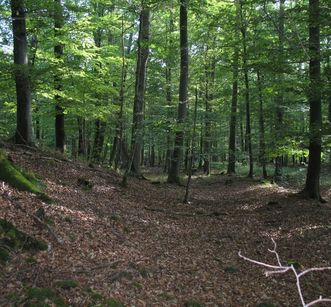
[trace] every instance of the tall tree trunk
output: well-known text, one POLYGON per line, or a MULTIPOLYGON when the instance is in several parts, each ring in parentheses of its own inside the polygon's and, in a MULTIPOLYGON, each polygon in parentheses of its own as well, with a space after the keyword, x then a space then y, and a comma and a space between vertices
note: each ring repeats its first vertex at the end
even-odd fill
POLYGON ((125 51, 125 37, 124 20, 124 16, 122 16, 122 20, 121 47, 122 57, 121 78, 119 96, 119 107, 120 107, 116 124, 114 140, 109 162, 111 167, 114 162, 114 169, 117 170, 119 163, 122 159, 124 149, 125 145, 123 131, 124 130, 123 123, 123 118, 125 99, 125 93, 127 74, 127 68, 128 66, 126 60, 126 56, 129 56, 131 52, 131 47, 134 34, 130 33, 127 47, 127 51, 125 51))
POLYGON ((78 133, 78 156, 81 156, 86 157, 86 138, 85 123, 85 119, 81 117, 77 117, 78 133))
POLYGON ((133 156, 131 168, 131 171, 134 175, 139 176, 141 175, 141 163, 143 139, 144 98, 145 93, 146 77, 146 70, 149 53, 150 20, 150 9, 148 6, 144 5, 144 1, 141 2, 143 7, 140 16, 139 34, 138 43, 138 50, 136 74, 135 95, 134 99, 133 116, 132 141, 131 147, 131 151, 133 156))
POLYGON ((231 108, 230 121, 229 144, 228 161, 228 165, 227 174, 235 174, 236 151, 236 131, 237 113, 238 91, 238 70, 239 52, 237 48, 235 48, 234 56, 233 61, 233 71, 232 94, 231 108))
POLYGON ((171 130, 171 119, 173 118, 172 105, 172 72, 173 60, 172 62, 173 45, 172 34, 174 30, 174 26, 172 9, 170 13, 169 24, 169 35, 167 38, 167 52, 166 69, 165 67, 166 73, 166 100, 168 113, 167 116, 168 120, 167 135, 166 161, 164 169, 164 172, 168 172, 170 168, 172 157, 172 142, 173 138, 170 132, 171 130))
POLYGON ((211 164, 212 156, 211 158, 212 140, 212 126, 211 115, 213 111, 212 109, 211 102, 213 99, 213 95, 215 76, 216 61, 214 55, 209 61, 208 56, 208 45, 206 52, 205 75, 205 127, 204 150, 204 164, 203 168, 206 175, 210 175, 211 168, 211 164))
MULTIPOLYGON (((106 123, 103 119, 99 118, 97 118, 94 123, 95 132, 94 137, 93 147, 92 154, 92 160, 95 162, 100 162, 102 157, 102 153, 105 136, 106 127, 106 123)), ((97 28, 94 33, 94 41, 95 45, 97 48, 101 48, 102 44, 102 30, 101 28, 97 28)), ((94 6, 94 9, 98 18, 102 18, 104 16, 105 8, 103 4, 98 2, 96 2, 94 6)), ((99 99, 105 99, 99 95, 97 95, 98 100, 99 99)), ((111 41, 112 37, 110 34, 109 41, 110 39, 111 41)), ((98 73, 98 69, 96 69, 96 73, 98 73)), ((100 69, 102 68, 100 63, 100 69)))
POLYGON ((102 120, 99 119, 95 120, 95 132, 93 150, 93 154, 92 152, 93 157, 93 161, 98 162, 102 161, 101 160, 103 147, 105 136, 106 127, 106 123, 102 120))
MULTIPOLYGON (((280 0, 279 5, 279 13, 278 36, 278 64, 279 70, 277 78, 278 78, 278 93, 276 97, 276 122, 275 126, 276 134, 276 149, 278 152, 278 148, 281 147, 283 140, 283 121, 284 113, 283 109, 284 99, 283 89, 284 83, 284 41, 285 37, 284 24, 285 15, 284 17, 284 6, 285 0, 280 0)), ((278 153, 275 159, 275 170, 274 177, 276 182, 281 181, 282 177, 282 154, 278 153)))
POLYGON ((307 197, 321 201, 323 200, 320 194, 320 179, 321 157, 321 132, 322 126, 321 103, 321 89, 320 66, 320 28, 319 24, 320 20, 320 13, 319 0, 309 0, 309 51, 310 55, 309 74, 310 83, 308 96, 310 108, 310 130, 309 153, 309 158, 307 174, 305 186, 303 192, 307 197))
POLYGON ((192 172, 195 155, 195 151, 196 133, 197 112, 198 102, 198 90, 196 86, 195 93, 195 102, 193 120, 193 129, 192 138, 189 147, 189 152, 188 157, 189 155, 188 161, 189 159, 188 173, 188 177, 186 186, 186 190, 183 202, 185 204, 189 203, 190 185, 192 176, 192 172))
POLYGON ((31 92, 29 80, 27 45, 26 20, 26 15, 25 11, 24 0, 11 0, 12 26, 13 30, 14 46, 15 81, 16 85, 17 104, 15 141, 19 144, 32 144, 33 142, 32 113, 31 115, 31 92))
POLYGON ((243 65, 245 85, 245 96, 246 118, 246 131, 245 135, 247 143, 247 147, 249 156, 249 170, 248 177, 252 178, 253 176, 253 160, 252 145, 251 126, 251 122, 250 115, 251 117, 250 108, 250 100, 249 83, 248 70, 248 66, 247 59, 248 61, 247 44, 247 40, 246 42, 247 36, 247 30, 243 16, 243 12, 242 3, 241 1, 241 8, 240 12, 241 18, 241 31, 242 35, 243 53, 243 65))
POLYGON ((177 121, 180 126, 175 135, 175 139, 174 150, 170 168, 168 172, 168 182, 180 184, 180 179, 179 175, 183 156, 184 138, 184 130, 183 126, 186 120, 187 115, 188 93, 188 76, 189 68, 188 39, 188 0, 180 0, 180 53, 181 57, 180 70, 179 98, 178 112, 177 121))
POLYGON ((262 83, 259 69, 257 69, 257 84, 258 88, 259 104, 259 138, 260 144, 259 149, 260 161, 262 168, 262 174, 264 179, 268 178, 267 177, 266 164, 266 155, 265 134, 264 113, 263 104, 262 83))
MULTIPOLYGON (((54 97, 55 101, 55 129, 56 149, 63 153, 64 152, 65 142, 64 111, 62 99, 61 95, 62 87, 62 81, 59 70, 54 73, 54 87, 56 93, 54 97)), ((54 54, 58 65, 61 65, 61 63, 64 51, 64 47, 61 41, 61 35, 60 31, 64 24, 63 11, 61 0, 54 0, 54 31, 56 44, 54 48, 54 54)))

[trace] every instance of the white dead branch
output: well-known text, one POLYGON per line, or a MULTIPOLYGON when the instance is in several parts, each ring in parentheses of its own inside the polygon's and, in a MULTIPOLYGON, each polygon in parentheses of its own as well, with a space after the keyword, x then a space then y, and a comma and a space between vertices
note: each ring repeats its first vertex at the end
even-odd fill
POLYGON ((242 259, 267 268, 271 270, 264 271, 267 277, 276 274, 282 274, 292 270, 296 278, 296 284, 298 293, 303 307, 309 307, 321 302, 331 302, 331 298, 324 298, 321 296, 317 299, 308 303, 305 302, 302 291, 300 282, 300 278, 310 272, 314 271, 318 271, 331 270, 331 267, 311 268, 303 271, 299 273, 296 269, 293 264, 289 266, 282 265, 279 255, 277 251, 277 245, 274 239, 272 237, 272 241, 274 245, 274 249, 268 249, 268 251, 274 254, 277 260, 277 265, 272 265, 265 263, 243 256, 240 250, 238 254, 242 259))

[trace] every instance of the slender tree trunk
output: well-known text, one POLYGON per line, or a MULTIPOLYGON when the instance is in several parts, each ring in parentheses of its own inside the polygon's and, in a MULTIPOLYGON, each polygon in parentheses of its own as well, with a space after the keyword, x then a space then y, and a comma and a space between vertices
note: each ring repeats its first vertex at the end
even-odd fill
POLYGON ((175 138, 174 150, 170 168, 168 174, 168 182, 180 184, 180 177, 179 177, 182 159, 183 158, 184 136, 184 130, 183 126, 186 121, 187 114, 188 94, 188 79, 189 65, 188 42, 188 4, 187 0, 180 0, 180 52, 181 56, 180 73, 179 98, 178 112, 177 121, 179 125, 179 129, 176 133, 175 138))
POLYGON ((166 84, 167 82, 166 89, 166 98, 168 110, 168 116, 169 120, 168 125, 167 142, 166 159, 166 160, 164 172, 165 171, 167 172, 170 168, 172 157, 172 148, 171 143, 172 139, 170 131, 171 131, 171 123, 170 119, 171 111, 169 110, 172 105, 172 84, 171 86, 172 78, 172 69, 170 64, 168 61, 166 71, 166 84))
POLYGON ((129 56, 131 52, 131 47, 132 43, 133 35, 134 34, 130 33, 127 47, 127 53, 125 50, 125 37, 124 20, 124 16, 122 16, 122 23, 121 44, 122 58, 121 79, 119 97, 119 105, 120 109, 118 113, 118 118, 116 123, 115 134, 114 140, 109 162, 111 167, 114 162, 114 169, 117 170, 119 162, 122 161, 121 157, 122 158, 125 145, 123 132, 124 128, 123 118, 125 99, 125 93, 127 74, 127 68, 128 66, 126 60, 126 56, 129 56))
POLYGON ((103 121, 99 119, 97 119, 94 124, 95 124, 95 132, 93 150, 93 154, 92 152, 93 157, 93 161, 98 162, 100 162, 102 154, 103 147, 105 136, 106 127, 106 123, 103 121))
POLYGON ((14 53, 15 75, 16 91, 17 99, 16 126, 15 141, 19 144, 33 144, 33 133, 31 107, 31 90, 29 80, 28 60, 27 49, 26 17, 24 2, 24 0, 11 0, 12 25, 14 41, 14 53))
POLYGON ((206 53, 205 74, 205 108, 205 125, 204 146, 204 163, 203 168, 204 174, 209 175, 210 175, 210 164, 211 156, 210 158, 211 144, 211 122, 210 118, 212 111, 210 103, 210 73, 209 71, 210 69, 208 61, 208 45, 207 47, 206 53))
POLYGON ((242 152, 246 151, 246 146, 244 134, 244 130, 243 117, 243 112, 242 107, 241 105, 239 114, 240 126, 240 144, 241 152, 244 153, 242 152))
POLYGON ((259 104, 259 130, 260 134, 259 136, 260 142, 259 146, 260 156, 260 161, 262 168, 262 174, 264 179, 268 178, 267 177, 266 164, 266 153, 265 136, 264 111, 263 106, 263 102, 262 85, 260 73, 258 68, 257 73, 257 84, 258 88, 259 104))
POLYGON ((229 175, 235 173, 236 151, 236 131, 237 113, 238 91, 238 70, 239 52, 237 48, 235 48, 234 56, 233 61, 233 72, 232 95, 231 107, 230 122, 229 144, 228 161, 228 167, 227 172, 229 175))
POLYGON ((310 130, 309 153, 309 158, 307 174, 305 186, 303 192, 307 197, 321 201, 323 200, 320 194, 320 180, 321 158, 321 130, 322 126, 321 103, 321 89, 320 66, 320 28, 319 24, 320 20, 320 13, 319 0, 309 0, 309 50, 310 54, 309 73, 310 84, 309 87, 309 96, 308 96, 310 108, 310 130))
MULTIPOLYGON (((329 86, 329 90, 327 94, 328 102, 328 119, 329 125, 327 129, 327 136, 328 134, 331 138, 331 90, 329 86)), ((327 78, 329 85, 331 84, 331 71, 330 58, 331 56, 329 56, 328 59, 328 63, 326 68, 326 72, 327 78)), ((331 149, 329 149, 329 163, 331 166, 331 149)), ((328 42, 328 46, 330 46, 329 43, 331 42, 328 42)))
POLYGON ((141 175, 141 163, 143 139, 144 98, 145 93, 146 75, 146 70, 149 53, 150 17, 150 8, 144 5, 140 14, 140 20, 138 44, 138 50, 136 74, 135 95, 134 101, 133 116, 132 141, 131 148, 133 158, 132 160, 131 171, 134 175, 139 176, 141 175))
MULTIPOLYGON (((284 110, 283 112, 284 96, 283 92, 284 80, 284 45, 285 34, 284 27, 284 18, 285 20, 284 11, 284 6, 285 0, 280 0, 279 5, 279 13, 278 36, 279 43, 278 50, 278 64, 279 70, 277 78, 278 78, 278 93, 276 97, 276 122, 275 126, 276 134, 276 152, 282 146, 283 140, 283 124, 284 110)), ((282 177, 282 154, 278 153, 275 159, 275 170, 274 177, 276 182, 281 181, 282 177)))
MULTIPOLYGON (((65 145, 65 130, 64 123, 65 125, 64 115, 63 100, 61 96, 62 88, 62 81, 59 70, 57 70, 54 75, 54 87, 56 93, 54 97, 55 101, 55 129, 56 149, 63 153, 65 145)), ((58 65, 61 65, 62 57, 63 59, 64 47, 61 41, 61 35, 60 31, 64 24, 63 11, 61 0, 54 0, 54 28, 55 38, 56 44, 54 48, 54 54, 58 65)))
POLYGON ((172 105, 172 67, 173 63, 172 59, 173 45, 172 34, 174 30, 173 16, 171 10, 170 14, 169 25, 169 35, 167 38, 167 50, 166 73, 166 100, 168 113, 167 116, 168 120, 167 135, 166 163, 163 171, 168 172, 170 168, 172 157, 172 142, 173 138, 170 132, 171 130, 171 118, 173 118, 172 105))
POLYGON ((192 172, 193 164, 195 156, 195 148, 194 148, 196 140, 196 127, 197 117, 198 97, 198 90, 196 87, 195 92, 195 102, 194 111, 193 126, 193 130, 192 139, 189 148, 189 156, 188 177, 186 186, 186 190, 183 202, 185 204, 189 202, 190 186, 192 176, 192 172))
MULTIPOLYGON (((246 26, 242 25, 241 30, 243 41, 242 39, 243 45, 243 68, 244 72, 245 88, 245 96, 246 118, 246 131, 245 135, 246 139, 248 152, 249 156, 249 170, 248 177, 252 178, 253 176, 253 163, 252 142, 251 132, 250 105, 249 80, 248 75, 248 71, 247 56, 248 58, 246 43, 246 26)), ((241 9, 241 16, 242 14, 242 7, 241 9)))
POLYGON ((86 144, 85 125, 85 119, 81 117, 77 117, 78 133, 78 156, 81 156, 86 157, 86 144))

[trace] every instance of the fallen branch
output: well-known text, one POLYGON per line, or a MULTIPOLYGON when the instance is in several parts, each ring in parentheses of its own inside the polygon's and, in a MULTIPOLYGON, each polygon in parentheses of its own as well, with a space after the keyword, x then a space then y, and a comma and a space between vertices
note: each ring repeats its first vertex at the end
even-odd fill
POLYGON ((154 212, 158 212, 170 215, 180 216, 193 217, 207 217, 205 216, 216 217, 222 215, 226 215, 226 213, 222 212, 203 213, 198 212, 194 213, 181 212, 169 210, 163 208, 151 207, 145 206, 144 209, 150 211, 154 212))
POLYGON ((268 251, 274 254, 277 260, 278 265, 272 265, 262 262, 243 256, 240 250, 238 253, 239 257, 247 261, 267 268, 272 269, 265 272, 266 277, 276 274, 282 274, 292 270, 296 278, 296 284, 298 293, 303 307, 309 307, 321 302, 331 302, 331 299, 327 298, 324 298, 321 296, 317 299, 309 303, 305 303, 302 291, 300 282, 300 278, 306 274, 313 271, 320 271, 331 270, 331 267, 314 268, 308 269, 300 273, 299 274, 293 265, 287 266, 282 265, 279 255, 277 251, 277 245, 274 239, 272 237, 272 241, 274 245, 274 249, 268 249, 268 251))

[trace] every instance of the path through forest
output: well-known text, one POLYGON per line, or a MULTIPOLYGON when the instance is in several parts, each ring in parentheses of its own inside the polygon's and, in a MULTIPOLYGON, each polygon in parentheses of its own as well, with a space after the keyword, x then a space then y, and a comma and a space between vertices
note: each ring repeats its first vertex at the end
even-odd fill
MULTIPOLYGON (((290 273, 267 278, 263 274, 263 269, 238 258, 238 251, 252 258, 275 264, 275 258, 266 250, 272 247, 271 236, 277 241, 279 254, 284 262, 295 263, 302 269, 314 266, 330 266, 331 204, 321 205, 295 197, 295 191, 242 178, 223 175, 214 175, 207 178, 194 177, 190 204, 183 205, 184 188, 166 184, 156 184, 143 180, 129 179, 129 188, 123 189, 119 184, 121 179, 118 175, 93 167, 54 158, 41 152, 22 149, 10 153, 12 159, 18 164, 35 172, 47 186, 46 192, 56 201, 49 206, 28 193, 17 191, 5 185, 1 189, 1 196, 7 193, 28 212, 33 213, 40 207, 44 208, 51 227, 64 244, 58 244, 52 238, 48 230, 39 228, 26 213, 17 209, 14 204, 1 197, 0 217, 11 221, 21 229, 51 243, 48 251, 35 254, 17 253, 0 275, 0 305, 23 304, 30 300, 26 293, 29 287, 50 288, 68 304, 75 306, 106 305, 116 301, 129 306, 300 306, 294 278, 290 273), (65 288, 58 287, 58 280, 70 280, 77 281, 77 286, 65 288), (84 181, 92 184, 91 190, 83 186, 84 181)), ((308 300, 316 299, 320 295, 331 297, 331 271, 308 274, 303 280, 303 291, 308 300)), ((330 200, 331 189, 324 192, 330 200)))

